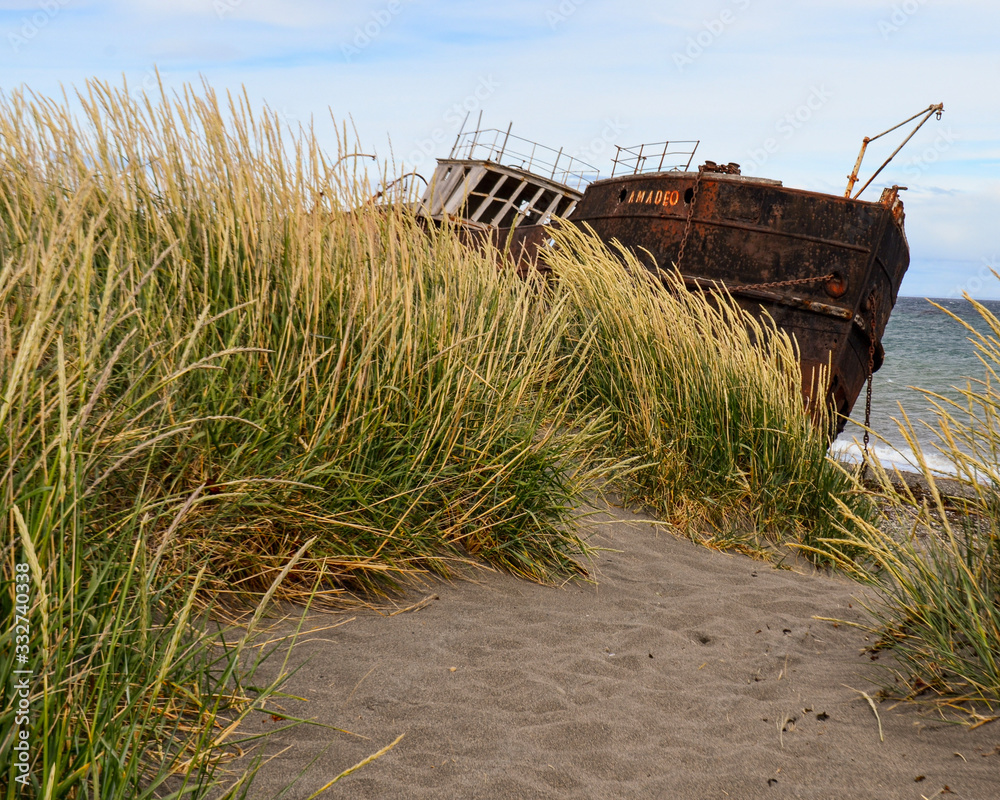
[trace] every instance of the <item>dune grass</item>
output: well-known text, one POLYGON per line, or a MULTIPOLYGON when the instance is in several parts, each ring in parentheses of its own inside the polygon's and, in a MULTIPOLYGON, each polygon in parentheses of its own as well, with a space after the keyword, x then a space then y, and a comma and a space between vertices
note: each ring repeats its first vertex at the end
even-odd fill
POLYGON ((1000 321, 988 308, 966 296, 973 310, 988 325, 988 332, 980 333, 971 324, 935 303, 938 309, 965 325, 985 371, 981 379, 970 379, 956 401, 922 389, 934 408, 934 419, 916 427, 903 411, 897 423, 929 490, 918 495, 873 463, 885 504, 896 521, 883 520, 881 525, 861 520, 847 534, 828 543, 831 552, 846 544, 854 554, 860 546, 864 557, 840 558, 841 565, 876 588, 879 600, 869 606, 881 638, 879 647, 890 648, 900 662, 900 683, 892 692, 962 709, 974 725, 1000 715, 1000 412, 1000 321), (925 457, 925 441, 955 466, 957 475, 945 492, 925 457))
MULTIPOLYGON (((30 661, 15 662, 15 629, 6 627, 0 678, 10 686, 19 667, 32 670, 30 788, 49 797, 201 796, 220 777, 216 765, 231 753, 240 718, 261 706, 275 686, 244 690, 253 681, 240 644, 224 647, 202 620, 264 597, 346 603, 358 592, 385 592, 405 579, 476 560, 537 580, 581 572, 585 546, 571 522, 580 496, 602 470, 593 455, 603 429, 600 413, 583 423, 566 418, 579 379, 553 327, 559 321, 529 284, 496 269, 496 253, 463 246, 453 231, 427 232, 405 208, 353 203, 372 194, 347 160, 329 162, 310 137, 290 141, 272 117, 255 118, 241 97, 223 109, 210 91, 139 100, 95 82, 81 98, 77 117, 58 103, 13 94, 0 104, 0 406, 5 619, 13 619, 19 565, 31 564, 30 661)), ((13 706, 2 712, 3 795, 17 797, 13 706)))
MULTIPOLYGON (((773 541, 807 545, 835 524, 869 519, 863 496, 826 456, 825 436, 810 424, 800 395, 794 346, 770 325, 751 321, 722 295, 711 300, 651 281, 636 264, 577 232, 557 232, 556 286, 518 279, 488 242, 472 248, 448 226, 428 229, 403 205, 375 205, 372 188, 347 146, 329 158, 307 130, 292 135, 238 96, 221 103, 208 87, 150 99, 92 82, 71 114, 68 104, 14 94, 0 101, 0 399, 5 619, 15 605, 17 564, 30 564, 33 739, 30 773, 36 790, 55 798, 205 795, 238 740, 239 719, 261 707, 277 686, 255 687, 242 638, 224 647, 208 620, 277 598, 340 606, 470 563, 488 564, 540 582, 582 574, 588 549, 576 521, 582 504, 604 481, 702 537, 715 525, 714 544, 758 551, 773 541)), ((0 678, 10 686, 17 665, 10 628, 4 631, 0 678)), ((12 733, 0 741, 0 761, 11 764, 12 733)), ((13 765, 4 774, 6 797, 17 793, 13 765)), ((8 709, 3 731, 15 729, 8 709)))
MULTIPOLYGON (((244 718, 275 692, 278 683, 246 690, 255 670, 251 661, 240 664, 242 646, 227 647, 196 612, 197 587, 204 572, 192 564, 167 578, 158 570, 170 539, 199 499, 150 489, 157 445, 185 428, 184 420, 169 421, 140 385, 129 385, 118 372, 129 345, 137 347, 137 357, 153 359, 152 347, 141 345, 134 309, 110 302, 115 293, 135 297, 135 286, 120 285, 117 275, 94 256, 103 238, 92 187, 64 196, 29 183, 3 190, 0 283, 0 461, 3 470, 0 502, 6 534, 1 548, 5 583, 0 596, 0 678, 17 699, 0 710, 0 796, 11 798, 131 798, 161 796, 168 784, 189 793, 211 784, 219 764, 239 752, 234 733, 244 718), (129 493, 108 491, 128 470, 129 493)), ((239 783, 220 789, 220 796, 239 796, 239 783)), ((161 378, 166 384, 181 377, 180 369, 161 378)))
POLYGON ((631 458, 637 466, 618 485, 627 503, 642 503, 699 539, 721 547, 758 553, 776 543, 810 546, 844 519, 835 497, 865 520, 872 516, 871 505, 852 477, 827 456, 825 408, 808 409, 800 390, 801 376, 795 343, 767 318, 753 318, 724 293, 708 295, 686 291, 679 274, 669 269, 654 278, 630 252, 611 250, 594 237, 569 226, 554 233, 559 246, 548 255, 549 264, 559 279, 556 296, 567 302, 566 341, 575 346, 589 336, 594 338, 579 366, 583 371, 581 403, 597 405, 612 417, 606 448, 619 459, 631 458))

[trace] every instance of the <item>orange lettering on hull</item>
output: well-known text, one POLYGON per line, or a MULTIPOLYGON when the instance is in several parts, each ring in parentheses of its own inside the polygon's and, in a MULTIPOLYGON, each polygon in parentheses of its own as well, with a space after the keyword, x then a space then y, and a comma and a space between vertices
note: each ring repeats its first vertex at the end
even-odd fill
POLYGON ((680 200, 679 192, 675 190, 632 190, 626 202, 668 206, 674 206, 678 204, 680 200))

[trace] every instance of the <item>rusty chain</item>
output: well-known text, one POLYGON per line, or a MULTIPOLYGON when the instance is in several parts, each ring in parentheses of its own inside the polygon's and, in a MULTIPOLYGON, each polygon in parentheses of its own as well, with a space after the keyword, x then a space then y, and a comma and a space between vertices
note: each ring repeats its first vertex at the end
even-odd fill
POLYGON ((835 273, 828 273, 826 275, 772 282, 768 283, 752 284, 743 285, 732 287, 727 287, 730 292, 745 290, 756 290, 774 288, 780 288, 798 285, 804 285, 832 280, 837 277, 835 273))
POLYGON ((700 184, 704 171, 704 167, 699 166, 697 176, 694 183, 691 200, 689 207, 684 231, 682 237, 675 268, 680 269, 689 235, 692 227, 693 217, 696 202, 700 184))
MULTIPOLYGON (((708 161, 706 166, 700 166, 693 186, 691 199, 676 262, 676 268, 680 270, 690 233, 693 226, 693 217, 701 180, 706 171, 724 172, 731 171, 726 168, 718 167, 708 161), (709 164, 715 169, 708 168, 709 164)), ((765 283, 727 287, 730 292, 742 290, 749 290, 788 287, 798 285, 805 285, 818 282, 825 282, 836 278, 836 273, 829 273, 825 275, 765 283)), ((728 165, 737 169, 730 174, 739 174, 738 165, 728 165)))
POLYGON ((863 442, 863 463, 867 464, 869 458, 870 424, 873 376, 874 368, 875 342, 878 309, 881 303, 881 297, 877 288, 869 297, 870 322, 869 339, 869 355, 867 381, 865 414, 863 442))

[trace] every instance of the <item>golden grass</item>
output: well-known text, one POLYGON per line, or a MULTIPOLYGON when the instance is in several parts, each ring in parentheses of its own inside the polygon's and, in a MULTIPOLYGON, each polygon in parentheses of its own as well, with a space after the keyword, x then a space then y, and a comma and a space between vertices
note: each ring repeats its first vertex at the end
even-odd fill
POLYGON ((846 545, 853 554, 838 561, 858 578, 874 584, 880 600, 870 606, 883 647, 891 648, 900 663, 898 686, 888 691, 964 712, 970 725, 996 719, 1000 693, 1000 477, 1000 399, 996 372, 1000 359, 1000 321, 982 304, 966 298, 990 330, 984 334, 942 307, 936 307, 964 324, 984 366, 984 379, 969 381, 956 402, 927 391, 936 417, 922 426, 933 447, 955 466, 957 474, 946 493, 925 458, 925 445, 903 409, 897 425, 913 454, 928 491, 916 493, 897 475, 890 475, 876 463, 871 465, 884 504, 897 523, 854 520, 856 525, 824 544, 831 553, 846 545), (909 520, 906 528, 900 530, 899 519, 909 520))

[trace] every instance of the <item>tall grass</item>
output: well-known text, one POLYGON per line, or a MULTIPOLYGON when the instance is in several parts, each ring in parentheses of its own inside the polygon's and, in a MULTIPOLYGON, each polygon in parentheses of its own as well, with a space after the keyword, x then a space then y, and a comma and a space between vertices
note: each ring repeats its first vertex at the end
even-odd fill
MULTIPOLYGON (((3 190, 0 283, 0 503, 5 531, 2 549, 4 585, 0 595, 0 678, 11 701, 0 712, 0 794, 5 797, 131 798, 163 795, 168 785, 183 793, 212 785, 218 764, 234 754, 235 729, 276 687, 248 693, 242 681, 252 679, 253 667, 236 674, 241 648, 225 648, 194 612, 199 574, 188 567, 165 580, 158 569, 171 537, 199 502, 198 496, 153 490, 156 448, 191 426, 188 419, 167 419, 162 404, 152 402, 141 384, 130 385, 121 374, 130 346, 132 362, 158 360, 157 347, 142 338, 135 307, 138 286, 124 283, 120 271, 97 254, 106 244, 107 206, 91 184, 66 193, 32 184, 25 172, 3 190), (132 483, 128 494, 108 490, 128 471, 132 483), (185 578, 192 590, 178 591, 172 580, 185 578), (29 603, 16 603, 15 585, 28 595, 29 603)), ((160 377, 165 386, 179 379, 191 363, 180 360, 160 377)), ((240 782, 221 792, 225 796, 239 796, 240 782)))
MULTIPOLYGON (((273 687, 247 693, 238 648, 221 648, 199 621, 225 604, 268 596, 342 602, 358 590, 383 591, 405 578, 476 558, 537 580, 579 571, 584 545, 570 522, 580 493, 592 480, 602 417, 571 426, 566 416, 579 382, 554 328, 560 318, 542 306, 531 286, 497 270, 495 252, 463 247, 452 231, 428 232, 404 209, 354 202, 372 194, 347 159, 328 160, 308 134, 291 140, 271 116, 255 117, 242 97, 221 105, 211 91, 138 99, 96 82, 80 97, 77 115, 59 103, 14 94, 0 102, 0 400, 5 621, 13 618, 15 566, 29 562, 33 578, 31 658, 26 667, 14 659, 15 629, 4 628, 0 678, 9 687, 19 667, 33 670, 30 779, 41 797, 134 797, 206 791, 241 716, 260 706, 273 687)), ((2 712, 3 793, 17 794, 13 705, 2 712)))
POLYGON ((594 341, 578 364, 584 373, 581 399, 605 409, 612 419, 607 448, 619 458, 632 458, 639 466, 619 485, 628 502, 639 502, 720 546, 759 551, 769 540, 808 545, 830 532, 842 516, 835 499, 840 498, 856 513, 867 519, 872 511, 853 479, 826 455, 828 444, 823 408, 808 409, 801 393, 801 375, 795 343, 767 318, 756 318, 741 309, 725 292, 709 296, 686 291, 678 273, 666 270, 654 278, 629 251, 608 249, 595 238, 569 226, 555 233, 558 246, 547 257, 559 281, 558 298, 567 300, 567 340, 575 344, 591 335, 594 341))
POLYGON ((891 648, 901 663, 903 684, 912 696, 964 707, 974 721, 985 721, 981 702, 995 713, 1000 702, 1000 413, 1000 321, 988 308, 966 296, 972 308, 989 327, 984 334, 940 305, 936 307, 965 326, 985 371, 983 378, 969 381, 956 401, 922 389, 934 408, 934 419, 917 428, 903 412, 898 426, 916 461, 928 490, 918 494, 874 464, 884 496, 897 524, 858 524, 849 535, 828 544, 833 551, 843 544, 863 548, 866 559, 842 560, 859 578, 875 585, 880 601, 871 605, 883 646, 891 648), (926 459, 921 437, 956 467, 956 479, 944 490, 926 459))

